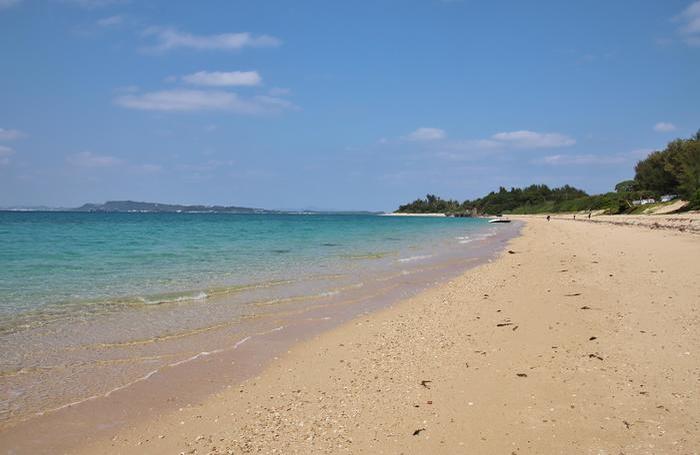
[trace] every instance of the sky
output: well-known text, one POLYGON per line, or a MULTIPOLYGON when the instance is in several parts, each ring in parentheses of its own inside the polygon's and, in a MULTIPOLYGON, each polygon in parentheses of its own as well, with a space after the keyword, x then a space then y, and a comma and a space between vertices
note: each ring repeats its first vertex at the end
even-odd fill
POLYGON ((389 210, 429 193, 460 200, 476 198, 500 187, 571 184, 592 193, 610 191, 617 182, 633 177, 635 162, 677 137, 688 137, 700 128, 700 0, 585 1, 370 0, 348 2, 320 0, 181 1, 127 0, 0 0, 0 206, 77 206, 84 203, 126 199, 170 203, 231 205, 277 209, 389 210))

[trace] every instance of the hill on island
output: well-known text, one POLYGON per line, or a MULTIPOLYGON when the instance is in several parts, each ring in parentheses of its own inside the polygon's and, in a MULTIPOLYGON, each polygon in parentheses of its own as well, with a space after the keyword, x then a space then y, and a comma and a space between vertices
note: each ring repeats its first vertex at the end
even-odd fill
POLYGON ((232 206, 221 206, 167 204, 148 202, 126 201, 108 201, 102 204, 88 203, 71 211, 86 212, 144 212, 167 213, 235 213, 240 214, 263 213, 276 213, 276 212, 263 209, 232 206))

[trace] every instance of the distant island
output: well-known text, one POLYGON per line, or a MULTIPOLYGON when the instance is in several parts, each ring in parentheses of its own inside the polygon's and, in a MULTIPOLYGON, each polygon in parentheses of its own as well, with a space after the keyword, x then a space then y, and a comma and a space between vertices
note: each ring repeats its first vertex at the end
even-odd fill
POLYGON ((202 205, 185 205, 130 201, 108 201, 102 204, 86 203, 80 207, 68 210, 79 212, 138 212, 161 213, 231 213, 242 214, 265 213, 279 213, 279 212, 263 209, 232 206, 224 206, 216 205, 212 206, 202 205))
POLYGON ((209 213, 232 214, 343 214, 350 215, 377 214, 382 212, 358 211, 343 211, 302 209, 298 210, 278 210, 233 206, 211 205, 193 205, 171 204, 125 200, 123 201, 108 201, 104 203, 87 203, 74 208, 38 206, 32 207, 10 207, 0 208, 0 211, 60 212, 114 213, 209 213))
POLYGON ((509 190, 503 187, 481 198, 460 202, 456 200, 446 200, 432 194, 399 207, 395 213, 443 213, 449 215, 464 216, 599 211, 608 214, 633 213, 647 213, 656 206, 666 206, 671 211, 700 209, 700 130, 689 139, 678 139, 668 143, 664 150, 653 152, 636 164, 634 179, 620 182, 614 187, 615 191, 596 195, 589 195, 584 191, 568 185, 557 188, 550 188, 546 185, 533 185, 523 188, 513 188, 509 190), (680 198, 687 203, 673 202, 680 198))

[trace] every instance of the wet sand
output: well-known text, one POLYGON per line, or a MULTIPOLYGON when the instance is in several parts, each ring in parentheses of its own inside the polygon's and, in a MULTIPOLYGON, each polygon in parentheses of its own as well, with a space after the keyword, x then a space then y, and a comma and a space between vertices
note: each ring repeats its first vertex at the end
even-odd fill
POLYGON ((256 376, 209 397, 182 404, 179 409, 159 414, 147 422, 137 421, 103 438, 89 439, 72 453, 429 453, 694 453, 700 449, 700 284, 700 237, 691 233, 634 226, 529 218, 521 236, 513 240, 501 257, 389 308, 360 317, 290 348, 256 376))
MULTIPOLYGON (((46 392, 34 386, 31 395, 17 397, 28 402, 58 404, 43 408, 19 407, 13 416, 0 422, 0 452, 17 454, 32 453, 69 453, 86 442, 109 438, 127 428, 150 422, 155 418, 212 395, 258 374, 275 358, 283 354, 294 344, 340 325, 360 315, 381 309, 462 274, 466 270, 494 257, 519 230, 520 224, 494 227, 470 237, 448 238, 428 255, 410 255, 406 257, 387 257, 385 267, 377 266, 378 259, 367 260, 364 269, 343 277, 349 285, 338 284, 339 275, 333 282, 337 291, 318 294, 319 290, 308 288, 306 281, 299 281, 300 295, 293 298, 275 299, 261 307, 254 303, 259 312, 243 318, 233 317, 211 327, 205 326, 217 309, 236 312, 244 295, 233 294, 165 309, 203 312, 200 319, 206 328, 153 339, 96 345, 107 350, 102 356, 103 361, 115 348, 123 352, 118 363, 107 362, 116 377, 95 392, 95 385, 101 385, 88 374, 78 375, 58 368, 47 372, 57 386, 46 392), (168 356, 165 365, 152 355, 145 358, 143 348, 162 351, 175 350, 180 356, 168 356), (129 359, 146 360, 141 371, 134 374, 129 359)), ((131 329, 133 324, 112 323, 106 326, 98 320, 84 324, 84 328, 110 336, 112 330, 131 329)), ((144 323, 161 323, 168 314, 152 312, 141 315, 144 323)), ((61 330, 59 344, 67 340, 82 341, 61 330)), ((45 345, 52 348, 50 339, 45 345)))

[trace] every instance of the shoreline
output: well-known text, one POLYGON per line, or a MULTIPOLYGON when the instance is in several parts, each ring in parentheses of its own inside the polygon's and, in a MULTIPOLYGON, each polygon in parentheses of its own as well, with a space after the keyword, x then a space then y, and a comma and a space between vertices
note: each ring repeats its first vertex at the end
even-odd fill
MULTIPOLYGON (((64 453, 208 453, 217 454, 263 452, 300 453, 449 453, 475 450, 484 453, 688 453, 700 445, 700 398, 697 393, 697 357, 700 350, 700 337, 693 328, 700 324, 694 303, 700 295, 696 264, 700 246, 696 236, 685 232, 554 219, 548 223, 539 217, 516 217, 526 221, 520 236, 512 239, 498 258, 382 309, 366 312, 278 351, 248 379, 189 402, 178 402, 179 408, 144 419, 133 419, 100 435, 85 434, 82 442, 64 453)), ((280 332, 271 332, 273 345, 280 332)))
POLYGON ((394 212, 390 213, 385 213, 379 214, 379 216, 390 217, 446 217, 445 213, 401 213, 394 212))
POLYGON ((700 446, 700 398, 697 393, 697 357, 700 350, 700 338, 695 329, 700 322, 694 304, 700 291, 695 265, 700 249, 696 236, 676 232, 531 219, 500 258, 389 308, 362 317, 296 345, 257 376, 216 395, 104 440, 88 442, 78 453, 242 453, 277 450, 283 453, 444 453, 470 451, 486 453, 686 453, 700 446))
MULTIPOLYGON (((479 240, 463 252, 459 260, 447 257, 437 261, 420 256, 422 266, 414 263, 414 257, 399 260, 406 272, 387 278, 386 284, 357 288, 338 300, 333 294, 325 304, 312 307, 287 306, 282 312, 258 317, 246 322, 247 329, 234 331, 227 335, 229 348, 220 344, 203 351, 193 352, 189 357, 141 375, 125 384, 27 419, 12 424, 0 430, 0 446, 7 447, 17 453, 40 453, 49 449, 72 453, 77 439, 90 441, 103 438, 112 431, 120 431, 129 426, 144 424, 157 415, 175 411, 181 406, 203 399, 259 373, 273 360, 298 342, 343 324, 355 317, 380 309, 462 273, 466 269, 488 260, 503 247, 503 236, 517 235, 517 226, 513 229, 503 229, 501 234, 479 240), (32 439, 38 432, 43 436, 38 439, 32 439)), ((213 334, 202 334, 211 339, 213 334)))

